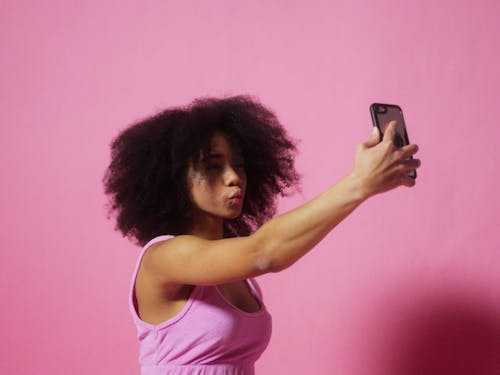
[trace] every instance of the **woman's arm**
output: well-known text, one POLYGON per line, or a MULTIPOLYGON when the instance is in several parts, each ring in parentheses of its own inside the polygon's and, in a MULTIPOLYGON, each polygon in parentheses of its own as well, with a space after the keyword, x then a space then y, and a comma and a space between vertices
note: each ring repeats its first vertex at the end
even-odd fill
POLYGON ((395 124, 391 124, 386 131, 383 140, 379 144, 379 134, 374 132, 369 140, 357 146, 354 169, 350 174, 319 196, 291 211, 276 217, 265 224, 250 236, 209 241, 193 236, 179 236, 167 241, 153 245, 144 260, 146 267, 164 283, 193 284, 216 284, 240 280, 266 273, 280 271, 288 267, 307 253, 339 223, 365 200, 374 195, 402 185, 413 186, 416 182, 406 174, 419 166, 420 162, 416 159, 407 160, 409 156, 414 155, 418 149, 416 145, 409 145, 399 149, 394 146, 395 124))

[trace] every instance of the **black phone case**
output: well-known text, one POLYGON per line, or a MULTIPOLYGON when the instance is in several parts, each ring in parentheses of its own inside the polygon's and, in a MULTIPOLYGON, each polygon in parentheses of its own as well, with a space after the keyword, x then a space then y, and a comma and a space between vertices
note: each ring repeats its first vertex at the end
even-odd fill
MULTIPOLYGON (((373 125, 377 127, 380 132, 382 138, 383 132, 382 125, 386 125, 380 123, 378 115, 378 109, 382 107, 391 109, 396 111, 400 115, 396 118, 390 118, 395 120, 402 125, 403 133, 398 135, 403 136, 403 145, 400 146, 395 142, 396 147, 400 147, 410 144, 402 109, 400 106, 392 104, 378 103, 374 103, 370 105, 370 111, 372 119, 373 125)), ((417 176, 416 169, 409 173, 409 177, 416 178, 417 176)))

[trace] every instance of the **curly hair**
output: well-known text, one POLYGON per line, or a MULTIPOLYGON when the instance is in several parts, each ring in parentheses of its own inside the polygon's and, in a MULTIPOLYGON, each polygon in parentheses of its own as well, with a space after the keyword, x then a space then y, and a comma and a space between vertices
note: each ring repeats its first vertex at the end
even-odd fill
POLYGON ((186 176, 189 162, 200 157, 200 151, 209 149, 212 136, 217 132, 223 134, 240 149, 245 162, 248 183, 241 216, 224 222, 224 237, 248 236, 276 213, 276 199, 278 195, 285 196, 298 187, 299 176, 294 166, 296 146, 274 114, 255 99, 248 96, 235 96, 227 98, 201 98, 184 107, 170 108, 134 124, 119 133, 111 144, 111 160, 103 179, 105 193, 108 197, 108 214, 116 217, 116 228, 123 236, 134 240, 139 245, 143 246, 154 237, 165 234, 179 235, 185 233, 191 224, 193 208, 186 176))

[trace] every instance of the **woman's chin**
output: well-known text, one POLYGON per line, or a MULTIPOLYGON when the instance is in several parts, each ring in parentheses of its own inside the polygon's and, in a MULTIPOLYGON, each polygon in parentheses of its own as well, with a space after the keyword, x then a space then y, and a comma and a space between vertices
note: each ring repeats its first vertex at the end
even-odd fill
POLYGON ((241 209, 237 210, 231 210, 231 212, 228 212, 226 216, 223 218, 230 220, 238 218, 241 216, 241 209))

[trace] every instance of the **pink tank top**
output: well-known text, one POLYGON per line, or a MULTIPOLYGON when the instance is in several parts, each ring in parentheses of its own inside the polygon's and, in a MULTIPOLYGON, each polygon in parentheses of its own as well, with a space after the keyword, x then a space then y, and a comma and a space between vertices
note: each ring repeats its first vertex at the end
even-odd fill
POLYGON ((246 281, 254 295, 260 303, 261 309, 254 313, 245 312, 237 308, 225 299, 216 286, 195 286, 184 308, 175 316, 157 325, 142 321, 138 315, 136 307, 135 282, 141 259, 148 247, 157 242, 166 240, 173 237, 167 235, 156 237, 144 246, 137 260, 130 288, 129 305, 136 328, 140 348, 139 361, 142 375, 253 375, 255 362, 261 355, 269 343, 271 332, 271 317, 264 305, 260 289, 254 278, 246 281))

